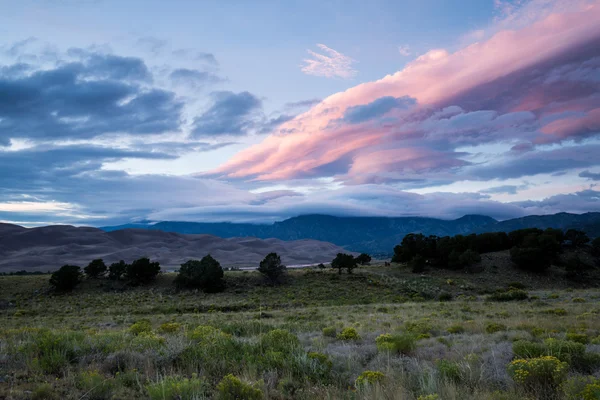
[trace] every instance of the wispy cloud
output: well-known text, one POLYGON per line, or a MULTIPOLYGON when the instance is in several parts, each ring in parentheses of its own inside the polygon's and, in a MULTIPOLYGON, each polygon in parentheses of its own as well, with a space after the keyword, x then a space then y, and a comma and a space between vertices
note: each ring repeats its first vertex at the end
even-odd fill
POLYGON ((357 71, 353 67, 353 65, 356 61, 349 57, 323 44, 317 44, 317 46, 322 52, 318 53, 311 50, 307 50, 311 57, 304 60, 305 65, 302 66, 301 70, 305 73, 311 75, 329 77, 327 78, 338 77, 347 79, 356 75, 357 71))
POLYGON ((399 53, 403 56, 409 56, 411 55, 411 51, 409 46, 407 45, 402 45, 398 47, 398 49, 399 53))

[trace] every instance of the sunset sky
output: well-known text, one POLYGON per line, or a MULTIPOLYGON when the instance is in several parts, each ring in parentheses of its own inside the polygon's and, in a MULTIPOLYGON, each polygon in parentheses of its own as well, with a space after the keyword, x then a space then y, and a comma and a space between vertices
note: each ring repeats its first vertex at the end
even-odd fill
POLYGON ((30 226, 55 223, 102 226, 142 220, 223 221, 267 223, 298 215, 317 213, 345 216, 429 216, 449 219, 468 214, 485 214, 500 220, 532 214, 600 211, 600 64, 600 0, 381 0, 231 1, 141 0, 0 0, 0 221, 30 226))

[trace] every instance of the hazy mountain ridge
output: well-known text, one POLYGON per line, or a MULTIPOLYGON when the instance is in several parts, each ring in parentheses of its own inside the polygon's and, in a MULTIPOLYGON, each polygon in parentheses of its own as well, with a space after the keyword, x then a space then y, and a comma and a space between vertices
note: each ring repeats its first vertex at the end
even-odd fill
POLYGON ((126 229, 107 232, 97 228, 63 225, 47 226, 29 229, 9 224, 0 224, 0 271, 7 272, 20 270, 39 271, 53 270, 65 264, 72 264, 84 266, 93 259, 103 258, 108 264, 122 259, 129 262, 140 257, 149 257, 160 262, 165 268, 176 268, 182 263, 190 259, 199 259, 210 252, 224 266, 256 266, 269 252, 276 252, 281 255, 283 262, 289 265, 300 264, 310 264, 331 261, 342 248, 333 244, 309 239, 292 241, 285 241, 273 238, 265 240, 251 237, 222 238, 206 234, 189 235, 145 229, 126 229))
POLYGON ((540 216, 530 216, 502 221, 498 221, 488 216, 476 215, 467 215, 454 220, 446 220, 424 217, 339 217, 317 214, 294 217, 268 225, 241 223, 211 223, 164 221, 153 225, 143 224, 133 224, 101 228, 108 231, 130 227, 184 233, 204 233, 222 237, 251 236, 262 238, 277 238, 283 240, 312 239, 330 242, 353 251, 377 254, 390 254, 394 246, 399 243, 406 234, 417 233, 441 236, 499 231, 510 231, 518 229, 535 227, 544 228, 550 227, 564 229, 572 228, 585 230, 591 236, 600 236, 600 211, 595 213, 577 214, 562 213, 540 216))

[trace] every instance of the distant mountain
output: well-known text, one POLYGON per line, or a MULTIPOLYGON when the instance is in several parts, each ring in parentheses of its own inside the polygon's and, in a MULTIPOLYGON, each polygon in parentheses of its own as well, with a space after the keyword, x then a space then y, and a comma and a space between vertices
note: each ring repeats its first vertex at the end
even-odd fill
POLYGON ((559 212, 559 214, 518 218, 499 222, 491 217, 479 215, 467 215, 455 220, 446 220, 422 217, 337 217, 326 215, 307 215, 291 218, 272 224, 222 223, 207 223, 168 221, 151 224, 143 223, 100 228, 108 231, 133 227, 145 229, 192 234, 204 233, 226 238, 248 236, 263 238, 275 238, 284 240, 312 239, 330 242, 356 252, 365 252, 376 255, 386 255, 391 254, 394 246, 402 241, 405 234, 418 233, 441 236, 499 231, 511 231, 524 228, 538 227, 544 229, 550 227, 564 229, 574 228, 584 230, 592 237, 600 236, 600 213, 572 214, 559 212))
POLYGON ((102 258, 108 263, 116 262, 122 259, 129 262, 141 257, 147 257, 159 261, 164 268, 175 269, 182 263, 190 259, 199 259, 208 254, 214 256, 223 266, 254 267, 270 252, 277 252, 286 265, 311 264, 331 261, 337 253, 345 250, 333 244, 314 240, 285 241, 277 239, 259 239, 251 237, 236 237, 227 239, 205 234, 190 235, 143 229, 127 229, 108 232, 93 227, 77 227, 65 225, 49 226, 27 229, 20 226, 0 223, 0 272, 12 272, 20 270, 43 271, 54 270, 65 264, 75 264, 83 267, 93 259, 102 258))
POLYGON ((476 215, 468 215, 455 220, 445 220, 421 217, 337 217, 326 215, 305 215, 284 220, 273 224, 207 223, 167 221, 157 223, 153 225, 133 224, 100 228, 108 231, 132 227, 190 234, 204 233, 226 238, 248 236, 262 238, 274 238, 285 240, 311 239, 330 242, 350 250, 360 252, 367 252, 371 254, 389 254, 395 245, 399 243, 406 234, 416 232, 442 236, 468 233, 481 226, 494 224, 498 222, 491 217, 476 215))

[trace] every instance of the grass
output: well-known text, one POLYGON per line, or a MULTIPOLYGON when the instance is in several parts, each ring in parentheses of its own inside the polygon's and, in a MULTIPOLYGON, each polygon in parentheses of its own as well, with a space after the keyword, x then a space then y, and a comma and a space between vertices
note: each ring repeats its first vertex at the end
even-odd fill
POLYGON ((514 399, 537 398, 576 399, 597 389, 600 370, 600 347, 594 339, 600 337, 600 289, 568 289, 563 280, 539 279, 539 284, 532 283, 531 275, 513 272, 470 275, 439 270, 424 276, 412 274, 404 267, 385 267, 377 265, 339 276, 332 270, 292 270, 283 285, 271 286, 256 272, 226 272, 227 291, 216 294, 173 290, 174 274, 163 274, 153 286, 126 288, 103 280, 87 281, 69 295, 54 295, 48 291, 48 276, 0 276, 0 398, 151 399, 254 398, 279 399, 514 399), (496 299, 490 295, 526 290, 517 283, 526 280, 527 294, 496 299), (542 357, 558 357, 562 373, 546 375, 555 361, 542 357), (524 371, 537 380, 523 380, 524 371), (452 301, 438 301, 441 294, 452 301))

